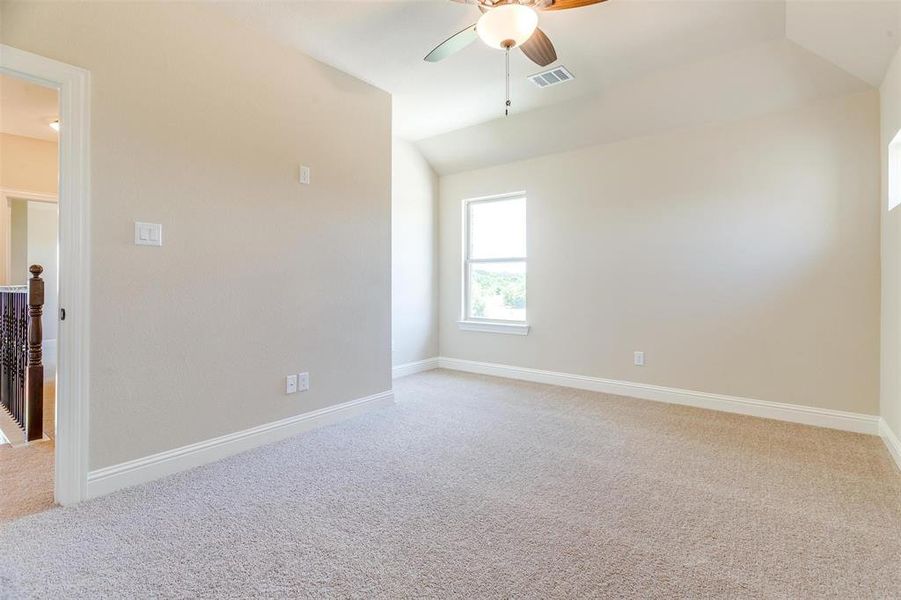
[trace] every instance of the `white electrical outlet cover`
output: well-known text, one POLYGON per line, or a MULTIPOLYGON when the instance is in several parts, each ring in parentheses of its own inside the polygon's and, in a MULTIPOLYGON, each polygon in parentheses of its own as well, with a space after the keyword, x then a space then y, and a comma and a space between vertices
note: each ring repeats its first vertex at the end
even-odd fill
POLYGON ((310 380, 309 373, 306 372, 298 374, 298 391, 308 391, 310 387, 310 380))

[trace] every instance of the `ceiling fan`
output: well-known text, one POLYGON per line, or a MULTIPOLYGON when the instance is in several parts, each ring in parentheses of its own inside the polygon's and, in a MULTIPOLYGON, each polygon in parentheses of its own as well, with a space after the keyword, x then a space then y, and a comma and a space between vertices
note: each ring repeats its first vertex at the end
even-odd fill
POLYGON ((510 48, 519 47, 528 58, 540 66, 545 66, 555 61, 557 56, 553 45, 545 34, 537 27, 539 18, 537 11, 549 11, 571 9, 599 3, 606 0, 452 0, 457 2, 476 5, 483 14, 475 24, 466 28, 447 39, 425 56, 424 61, 437 62, 463 49, 479 38, 489 46, 509 52, 510 48))

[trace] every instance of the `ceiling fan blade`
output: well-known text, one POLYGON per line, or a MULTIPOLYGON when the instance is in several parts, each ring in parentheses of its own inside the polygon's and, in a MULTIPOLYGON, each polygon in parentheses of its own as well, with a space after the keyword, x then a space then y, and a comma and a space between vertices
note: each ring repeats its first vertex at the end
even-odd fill
POLYGON ((444 59, 468 46, 478 38, 476 31, 475 25, 471 25, 452 36, 440 44, 424 57, 424 60, 430 62, 437 62, 444 59))
POLYGON ((531 60, 540 66, 546 66, 557 60, 557 55, 553 45, 544 32, 540 29, 536 29, 532 36, 524 43, 520 47, 523 53, 531 60))
POLYGON ((561 10, 575 8, 596 4, 606 1, 607 0, 555 0, 541 10, 548 10, 546 11, 561 10))

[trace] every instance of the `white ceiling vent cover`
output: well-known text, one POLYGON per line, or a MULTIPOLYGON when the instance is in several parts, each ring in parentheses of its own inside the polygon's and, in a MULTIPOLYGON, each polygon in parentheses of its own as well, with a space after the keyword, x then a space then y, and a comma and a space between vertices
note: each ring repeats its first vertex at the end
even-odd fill
POLYGON ((528 79, 541 88, 557 85, 574 79, 574 77, 565 67, 560 66, 528 77, 528 79))

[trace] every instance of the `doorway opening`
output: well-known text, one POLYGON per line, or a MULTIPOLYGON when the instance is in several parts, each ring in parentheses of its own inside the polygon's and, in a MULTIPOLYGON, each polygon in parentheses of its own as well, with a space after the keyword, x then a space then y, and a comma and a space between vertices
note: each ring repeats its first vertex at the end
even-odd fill
MULTIPOLYGON (((26 380, 25 406, 31 407, 46 394, 35 385, 47 368, 51 416, 41 422, 41 430, 35 431, 36 418, 26 420, 26 437, 31 440, 24 449, 49 448, 51 479, 50 492, 43 486, 39 511, 48 502, 69 505, 87 498, 89 469, 88 454, 88 422, 90 303, 89 171, 90 72, 0 43, 1 99, 5 90, 26 86, 29 98, 49 92, 56 97, 57 119, 47 110, 39 111, 38 132, 18 137, 39 139, 56 131, 56 191, 15 182, 0 184, 0 254, 0 275, 3 283, 20 281, 19 267, 31 258, 47 263, 49 284, 43 280, 44 266, 28 265, 30 276, 24 293, 7 300, 5 319, 12 315, 20 321, 19 328, 6 329, 22 337, 4 347, 16 351, 23 346, 27 349, 23 376, 14 368, 13 372, 26 380), (50 225, 55 220, 58 228, 55 237, 50 225), (50 306, 43 305, 48 291, 50 306), (49 334, 44 343, 43 329, 49 334)), ((0 147, 0 173, 23 178, 42 162, 22 159, 27 154, 0 147)), ((15 122, 14 114, 0 102, 0 131, 6 122, 15 122)), ((0 393, 5 389, 21 390, 21 383, 8 384, 0 376, 0 393)), ((10 489, 0 480, 0 496, 10 489)), ((21 457, 14 467, 17 471, 27 460, 21 457)), ((26 410, 32 418, 44 411, 26 410)))
POLYGON ((0 74, 0 491, 0 523, 49 508, 54 504, 55 441, 56 437, 58 304, 59 90, 9 75, 0 74))

